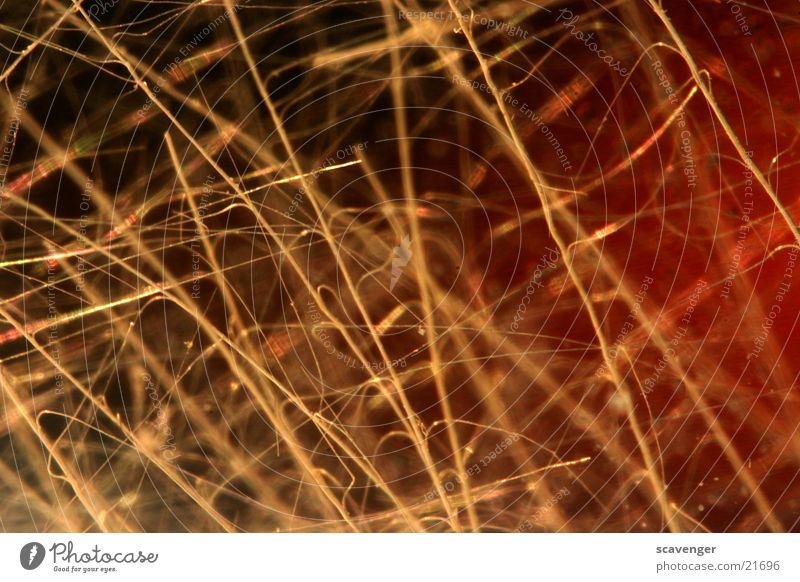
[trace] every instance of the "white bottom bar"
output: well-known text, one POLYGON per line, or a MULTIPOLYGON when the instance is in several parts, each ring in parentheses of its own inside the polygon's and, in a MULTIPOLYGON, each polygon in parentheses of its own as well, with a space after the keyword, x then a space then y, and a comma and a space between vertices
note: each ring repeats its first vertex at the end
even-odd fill
POLYGON ((495 580, 594 580, 600 574, 602 580, 800 580, 799 534, 340 534, 0 534, 0 581, 88 579, 121 581, 168 580, 170 576, 194 576, 201 580, 228 579, 289 580, 362 581, 366 582, 451 580, 459 582, 495 580))

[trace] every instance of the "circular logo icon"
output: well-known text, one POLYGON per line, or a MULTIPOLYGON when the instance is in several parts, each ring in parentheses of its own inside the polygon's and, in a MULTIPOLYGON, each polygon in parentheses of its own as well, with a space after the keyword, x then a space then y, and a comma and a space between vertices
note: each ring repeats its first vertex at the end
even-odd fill
POLYGON ((20 562, 23 568, 27 570, 33 570, 40 566, 44 559, 46 554, 44 546, 37 542, 30 542, 23 546, 20 552, 20 562))

